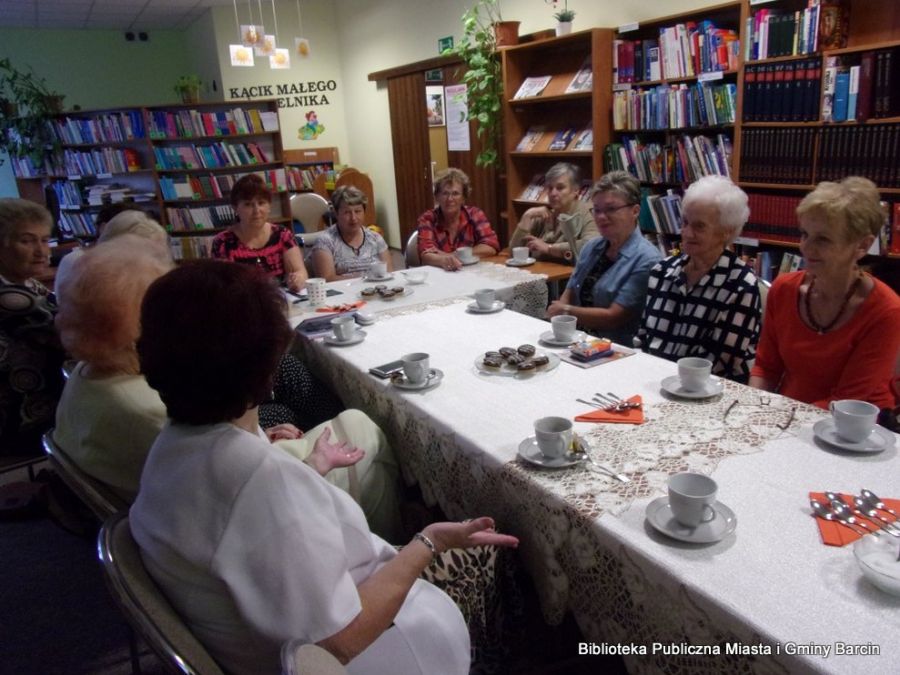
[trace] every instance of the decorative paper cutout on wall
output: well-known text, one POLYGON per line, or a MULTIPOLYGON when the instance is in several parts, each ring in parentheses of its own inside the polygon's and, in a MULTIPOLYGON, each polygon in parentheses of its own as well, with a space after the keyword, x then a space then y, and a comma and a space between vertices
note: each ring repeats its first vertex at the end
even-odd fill
POLYGON ((300 57, 308 57, 310 54, 310 44, 308 39, 300 37, 296 37, 295 40, 295 54, 300 57))
POLYGON ((315 111, 311 110, 305 115, 307 123, 298 129, 298 138, 301 140, 313 140, 319 137, 325 130, 325 126, 319 123, 315 111))
POLYGON ((265 36, 264 27, 260 25, 245 24, 240 26, 241 38, 242 45, 246 47, 262 46, 265 36))
POLYGON ((256 45, 254 48, 256 56, 271 56, 274 54, 276 47, 275 35, 265 35, 261 44, 256 45))
POLYGON ((243 66, 250 67, 254 66, 254 61, 253 50, 241 44, 237 45, 233 44, 229 46, 231 61, 231 65, 241 67, 243 66))
POLYGON ((270 67, 272 69, 290 69, 290 54, 288 49, 276 48, 273 54, 269 57, 270 67))

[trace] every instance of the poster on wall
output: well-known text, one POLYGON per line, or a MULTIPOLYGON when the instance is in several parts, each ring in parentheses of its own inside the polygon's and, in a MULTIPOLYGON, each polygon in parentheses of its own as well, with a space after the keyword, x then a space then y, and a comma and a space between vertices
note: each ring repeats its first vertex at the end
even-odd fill
POLYGON ((302 57, 308 57, 310 54, 310 44, 308 39, 301 37, 296 37, 295 40, 295 52, 297 56, 302 57))
POLYGON ((256 57, 257 56, 272 56, 276 48, 274 35, 264 35, 263 40, 254 47, 256 57))
POLYGON ((445 112, 444 91, 442 86, 426 86, 426 104, 428 127, 445 126, 445 112))
POLYGON ((241 67, 250 67, 254 66, 254 58, 252 49, 244 46, 240 44, 236 45, 229 45, 231 64, 232 66, 241 67))
POLYGON ((445 87, 448 146, 448 151, 470 151, 470 143, 469 124, 467 120, 467 86, 462 84, 445 87))
POLYGON ((271 69, 290 69, 290 53, 288 49, 276 48, 273 53, 269 58, 271 69))

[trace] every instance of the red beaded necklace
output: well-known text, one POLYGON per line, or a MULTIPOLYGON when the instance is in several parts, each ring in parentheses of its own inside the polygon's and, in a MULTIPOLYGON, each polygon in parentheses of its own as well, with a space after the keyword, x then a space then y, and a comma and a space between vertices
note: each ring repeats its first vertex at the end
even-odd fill
POLYGON ((841 305, 833 319, 825 325, 820 325, 813 315, 811 305, 811 298, 815 283, 815 277, 812 276, 804 299, 804 303, 808 321, 810 325, 818 334, 822 335, 831 330, 837 323, 844 313, 851 298, 854 294, 862 281, 863 276, 860 272, 857 277, 850 287, 843 300, 841 305))

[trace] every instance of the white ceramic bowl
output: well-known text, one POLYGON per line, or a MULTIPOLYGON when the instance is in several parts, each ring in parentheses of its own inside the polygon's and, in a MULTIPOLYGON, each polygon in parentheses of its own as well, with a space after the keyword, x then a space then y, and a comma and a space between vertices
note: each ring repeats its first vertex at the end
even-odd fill
POLYGON ((421 268, 414 268, 403 272, 409 283, 418 284, 424 283, 428 275, 428 270, 421 268))
POLYGON ((866 579, 883 591, 894 596, 900 596, 900 562, 897 557, 900 552, 900 539, 885 535, 878 537, 866 535, 854 544, 854 555, 861 570, 866 579))

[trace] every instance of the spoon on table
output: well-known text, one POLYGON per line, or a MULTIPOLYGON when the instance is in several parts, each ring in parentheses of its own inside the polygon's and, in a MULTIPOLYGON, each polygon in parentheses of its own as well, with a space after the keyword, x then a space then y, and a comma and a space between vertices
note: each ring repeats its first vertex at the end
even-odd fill
POLYGON ((900 538, 900 530, 888 520, 882 517, 875 508, 869 508, 867 504, 857 496, 854 500, 856 507, 856 513, 865 517, 872 521, 890 535, 900 538))
POLYGON ((861 496, 864 501, 876 509, 887 512, 896 517, 900 517, 896 512, 886 506, 882 500, 870 490, 862 489, 861 492, 861 496))
POLYGON ((810 499, 810 505, 816 515, 828 521, 843 525, 857 534, 865 534, 865 532, 858 529, 848 522, 831 511, 824 505, 815 499, 810 499))
POLYGON ((830 505, 832 510, 836 516, 844 521, 861 527, 867 531, 877 535, 881 533, 877 529, 873 528, 856 518, 853 514, 853 510, 844 502, 840 500, 833 500, 830 505))

